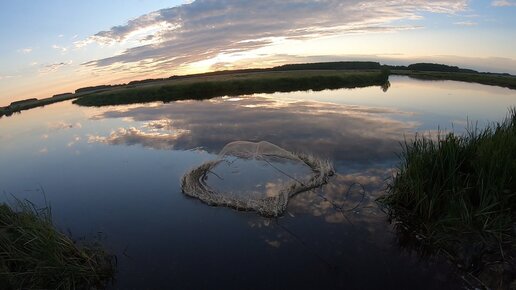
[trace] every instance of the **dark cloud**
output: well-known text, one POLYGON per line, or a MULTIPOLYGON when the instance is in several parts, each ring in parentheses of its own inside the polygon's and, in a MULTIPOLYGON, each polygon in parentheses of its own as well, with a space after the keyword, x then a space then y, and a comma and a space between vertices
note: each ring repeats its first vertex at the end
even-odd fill
POLYGON ((315 1, 301 0, 292 1, 276 0, 250 1, 231 0, 223 1, 199 0, 192 3, 153 12, 134 19, 123 25, 113 27, 109 30, 99 32, 86 41, 106 43, 123 41, 136 32, 145 29, 152 29, 152 36, 144 36, 142 40, 152 40, 153 43, 130 48, 119 55, 89 62, 86 65, 99 67, 108 66, 118 63, 129 63, 137 65, 140 61, 152 59, 157 67, 165 69, 214 57, 221 53, 233 53, 266 46, 273 43, 275 39, 306 39, 338 34, 351 33, 378 32, 417 28, 417 26, 391 26, 392 21, 404 19, 418 19, 421 12, 451 13, 464 9, 467 4, 467 0, 447 0, 437 1, 415 0, 382 1, 336 0, 315 1))

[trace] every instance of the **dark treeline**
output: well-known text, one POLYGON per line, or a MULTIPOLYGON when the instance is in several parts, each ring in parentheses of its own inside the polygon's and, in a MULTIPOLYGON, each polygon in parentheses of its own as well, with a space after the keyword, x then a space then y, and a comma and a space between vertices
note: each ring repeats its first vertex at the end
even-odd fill
POLYGON ((388 80, 388 72, 383 71, 381 72, 368 72, 338 76, 310 76, 296 77, 262 78, 239 80, 205 81, 190 83, 134 88, 128 88, 111 92, 105 92, 81 97, 74 101, 75 104, 86 106, 99 106, 150 102, 157 101, 169 102, 171 101, 191 99, 198 100, 207 99, 220 96, 229 95, 237 95, 259 93, 288 92, 299 90, 313 90, 315 91, 327 89, 347 88, 362 87, 376 85, 380 86, 385 84, 388 80))
POLYGON ((184 75, 174 75, 167 78, 157 78, 132 81, 126 84, 110 85, 101 85, 81 88, 75 91, 75 93, 82 93, 105 90, 116 87, 125 86, 133 86, 161 81, 185 79, 201 77, 218 76, 229 75, 241 73, 256 73, 276 71, 314 70, 356 70, 379 69, 383 68, 379 62, 361 61, 343 61, 341 62, 306 63, 304 64, 291 64, 273 67, 274 68, 252 69, 247 69, 227 70, 203 73, 184 75))
POLYGON ((20 105, 31 102, 37 101, 37 98, 31 98, 29 99, 22 100, 18 101, 15 101, 10 104, 10 106, 15 106, 20 105))
MULTIPOLYGON (((85 93, 89 92, 107 90, 111 88, 123 86, 134 86, 161 81, 187 79, 191 78, 217 76, 229 75, 241 73, 255 73, 304 70, 378 70, 384 68, 391 70, 406 71, 421 71, 444 72, 467 73, 479 73, 478 71, 441 64, 431 63, 421 63, 411 64, 407 66, 399 65, 383 65, 378 62, 366 61, 341 61, 339 62, 329 62, 311 63, 291 64, 283 65, 270 68, 256 69, 257 68, 249 69, 227 70, 186 75, 174 75, 167 78, 159 78, 139 80, 132 81, 126 84, 93 86, 78 89, 74 93, 85 93)), ((497 75, 509 75, 507 74, 494 74, 497 75)))
POLYGON ((331 62, 315 63, 293 64, 278 66, 271 68, 255 69, 247 69, 227 70, 203 73, 184 75, 176 75, 166 78, 147 79, 134 81, 129 82, 127 85, 136 85, 155 82, 155 81, 159 81, 194 78, 199 77, 219 76, 243 73, 257 73, 275 71, 285 71, 308 70, 357 70, 380 69, 382 68, 381 64, 377 62, 361 61, 349 61, 343 62, 331 62))
POLYGON ((479 72, 474 70, 468 69, 463 69, 456 66, 450 66, 441 64, 429 63, 415 63, 417 64, 412 64, 408 66, 409 71, 410 70, 419 71, 429 71, 448 72, 452 72, 471 73, 477 73, 479 72))
MULTIPOLYGON (((126 86, 133 86, 161 81, 202 77, 229 75, 241 73, 256 73, 276 71, 316 70, 375 70, 385 68, 390 70, 407 71, 419 71, 461 73, 479 73, 478 71, 470 69, 458 68, 460 67, 433 63, 417 63, 406 66, 400 65, 383 65, 378 62, 366 61, 341 61, 337 62, 326 62, 312 63, 290 64, 283 65, 270 68, 256 69, 247 69, 227 70, 186 75, 174 75, 167 78, 159 78, 139 80, 132 81, 126 84, 104 85, 84 87, 76 90, 75 93, 88 93, 106 90, 117 87, 126 86)), ((510 76, 510 74, 486 73, 481 74, 500 75, 505 75, 510 76)))
POLYGON ((158 81, 175 80, 194 78, 202 77, 217 76, 229 75, 241 73, 250 73, 265 72, 273 70, 267 67, 266 69, 247 69, 231 70, 227 70, 211 72, 194 74, 184 75, 174 75, 167 78, 159 78, 139 80, 129 82, 127 85, 131 86, 143 84, 150 83, 158 81))
MULTIPOLYGON (((80 88, 74 93, 86 93, 106 90, 117 87, 126 86, 134 86, 161 81, 187 79, 192 78, 229 75, 241 73, 257 73, 287 71, 310 70, 378 70, 384 68, 391 70, 404 71, 418 71, 439 72, 480 74, 478 71, 469 69, 459 68, 460 67, 433 63, 417 63, 406 66, 400 65, 383 65, 378 62, 366 61, 341 61, 339 62, 327 62, 313 63, 291 64, 283 65, 270 68, 256 69, 249 69, 227 70, 186 75, 174 75, 167 78, 162 78, 148 79, 132 81, 126 84, 108 85, 103 85, 80 88)), ((482 74, 505 75, 511 76, 507 74, 482 73, 482 74)))
POLYGON ((394 70, 404 70, 419 71, 442 72, 465 73, 479 73, 478 71, 470 69, 466 69, 460 68, 456 66, 451 66, 442 64, 430 63, 414 63, 416 64, 411 64, 407 66, 399 65, 401 66, 386 65, 389 69, 394 70))
POLYGON ((53 97, 41 99, 33 98, 12 102, 9 106, 4 107, 0 107, 0 118, 3 116, 10 116, 14 113, 21 112, 21 111, 43 106, 62 101, 74 98, 76 96, 71 93, 62 94, 54 95, 53 97))
POLYGON ((127 84, 117 84, 115 85, 102 85, 86 87, 80 88, 76 90, 75 91, 76 94, 81 93, 86 93, 96 91, 106 90, 117 87, 124 86, 127 84))
MULTIPOLYGON (((197 84, 213 81, 209 79, 202 80, 202 77, 225 76, 233 76, 239 74, 248 74, 252 73, 268 75, 269 80, 274 79, 274 83, 279 84, 279 91, 284 91, 290 86, 298 91, 304 87, 308 89, 320 89, 318 81, 326 82, 330 76, 321 76, 317 82, 315 77, 308 82, 306 86, 281 84, 281 76, 274 76, 274 73, 293 71, 336 71, 357 70, 357 86, 364 86, 360 79, 364 78, 362 71, 380 71, 382 75, 394 74, 399 75, 406 75, 413 78, 433 80, 450 80, 470 82, 516 89, 516 77, 506 73, 488 73, 435 63, 417 63, 406 66, 400 65, 383 65, 378 62, 364 61, 344 61, 340 62, 333 62, 290 64, 278 66, 272 68, 228 70, 186 75, 174 75, 166 78, 148 79, 133 81, 126 84, 102 85, 85 87, 77 89, 74 94, 68 93, 55 95, 51 98, 38 100, 22 101, 22 103, 4 107, 0 107, 0 115, 10 115, 15 112, 60 101, 84 96, 92 94, 119 94, 109 90, 120 87, 125 93, 128 89, 143 90, 144 84, 159 85, 163 82, 161 87, 171 85, 166 82, 172 80, 195 79, 197 84)), ((335 84, 340 84, 336 87, 353 87, 350 82, 343 84, 342 79, 325 88, 330 88, 335 84)), ((262 86, 263 92, 268 92, 267 86, 262 86)), ((189 86, 192 91, 196 90, 194 86, 189 86)), ((230 87, 227 91, 235 93, 230 87)), ((146 96, 140 96, 143 102, 146 96)), ((245 93, 245 88, 238 92, 245 93)), ((156 90, 144 88, 148 91, 156 90)), ((149 99, 155 99, 152 95, 149 99)), ((296 82, 301 79, 296 78, 296 82)))
POLYGON ((53 95, 52 98, 56 98, 68 96, 72 95, 74 93, 68 92, 66 93, 62 93, 53 95))
POLYGON ((350 61, 346 62, 330 62, 316 63, 294 64, 289 64, 275 67, 270 70, 277 71, 281 71, 304 70, 359 70, 380 69, 382 68, 381 64, 377 62, 363 61, 350 61))

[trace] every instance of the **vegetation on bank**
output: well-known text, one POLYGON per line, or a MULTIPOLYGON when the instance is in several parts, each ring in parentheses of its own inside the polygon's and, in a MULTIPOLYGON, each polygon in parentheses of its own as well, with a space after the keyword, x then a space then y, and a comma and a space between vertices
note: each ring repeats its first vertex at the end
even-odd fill
POLYGON ((516 76, 508 74, 484 73, 448 65, 428 63, 419 63, 403 66, 383 65, 377 62, 359 61, 345 61, 343 62, 334 62, 290 64, 269 68, 228 70, 186 75, 174 75, 167 78, 136 80, 125 84, 103 85, 86 87, 77 89, 74 94, 70 93, 58 94, 50 98, 22 100, 20 104, 14 104, 4 107, 0 107, 0 116, 9 116, 17 112, 66 100, 82 98, 75 103, 83 105, 94 106, 137 103, 153 101, 167 101, 180 100, 188 98, 199 99, 205 99, 220 95, 234 95, 252 93, 284 92, 298 90, 316 90, 360 87, 372 85, 382 85, 384 89, 388 87, 387 82, 389 72, 394 75, 406 75, 413 78, 433 80, 451 80, 469 82, 505 87, 516 90, 516 76), (381 73, 381 84, 373 74, 381 73), (109 96, 114 97, 112 101, 103 100, 109 96), (220 88, 223 84, 228 85, 228 89, 220 88))
POLYGON ((495 86, 504 87, 511 89, 516 89, 516 76, 505 74, 483 73, 463 73, 447 72, 425 71, 412 71, 394 70, 391 74, 402 75, 406 75, 413 78, 425 80, 449 80, 476 83, 495 86))
POLYGON ((351 73, 347 72, 299 72, 272 74, 252 74, 244 77, 222 78, 211 78, 194 82, 168 83, 153 86, 129 87, 93 94, 79 98, 73 103, 84 106, 99 106, 138 103, 143 102, 162 101, 166 102, 171 101, 190 99, 207 99, 220 96, 259 93, 286 92, 300 90, 315 90, 362 87, 376 85, 381 86, 387 82, 389 74, 387 70, 368 72, 364 71, 351 73))
POLYGON ((427 249, 444 252, 456 262, 469 271, 486 273, 485 267, 495 265, 514 275, 516 268, 512 261, 516 246, 516 108, 512 108, 505 121, 493 124, 482 130, 470 129, 468 133, 461 136, 451 133, 439 136, 437 140, 418 135, 413 140, 405 142, 398 171, 389 185, 386 196, 380 198, 380 202, 387 206, 390 217, 397 221, 396 225, 400 231, 413 237, 417 244, 427 249))
POLYGON ((79 246, 66 236, 55 229, 52 223, 50 207, 39 209, 29 202, 18 201, 15 210, 5 204, 0 204, 0 289, 83 289, 102 288, 113 277, 115 269, 115 257, 108 254, 97 245, 79 246))
POLYGON ((8 106, 4 107, 0 107, 0 117, 4 116, 2 115, 9 116, 13 114, 13 113, 20 112, 24 110, 28 110, 33 108, 40 107, 51 104, 71 99, 78 97, 73 94, 68 93, 66 94, 59 94, 49 98, 39 99, 34 98, 13 102, 8 106))
POLYGON ((340 62, 332 62, 312 63, 292 64, 288 64, 275 67, 270 70, 281 71, 306 70, 378 70, 382 69, 382 65, 378 62, 364 61, 342 61, 340 62))
POLYGON ((387 66, 392 70, 398 70, 421 71, 427 71, 440 72, 463 73, 479 73, 478 71, 467 69, 460 68, 456 66, 451 66, 442 64, 430 63, 414 63, 416 64, 411 64, 407 66, 387 66))

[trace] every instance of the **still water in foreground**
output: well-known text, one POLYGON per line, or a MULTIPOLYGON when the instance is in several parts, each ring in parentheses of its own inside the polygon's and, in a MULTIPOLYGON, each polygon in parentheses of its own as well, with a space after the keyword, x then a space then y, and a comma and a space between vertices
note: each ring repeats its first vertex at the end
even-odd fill
POLYGON ((501 88, 447 81, 433 82, 419 81, 401 77, 391 77, 391 86, 385 94, 379 87, 313 92, 299 92, 216 98, 206 101, 184 101, 165 104, 158 103, 98 108, 82 108, 67 102, 32 110, 0 120, 0 188, 2 201, 9 200, 11 194, 43 205, 42 187, 52 208, 54 219, 60 229, 69 232, 77 239, 101 237, 103 245, 118 256, 118 273, 113 289, 205 289, 300 288, 304 289, 361 288, 431 289, 461 287, 461 280, 447 263, 438 259, 421 258, 415 253, 401 247, 386 217, 373 199, 384 193, 385 179, 392 175, 400 147, 399 142, 413 134, 441 130, 463 131, 468 119, 482 126, 488 121, 502 120, 509 106, 516 106, 516 92, 501 88), (265 218, 253 213, 208 206, 181 193, 180 180, 184 173, 204 162, 216 158, 216 154, 228 143, 237 140, 268 141, 290 151, 309 153, 333 161, 337 174, 321 189, 299 194, 291 199, 284 216, 277 219, 265 218))

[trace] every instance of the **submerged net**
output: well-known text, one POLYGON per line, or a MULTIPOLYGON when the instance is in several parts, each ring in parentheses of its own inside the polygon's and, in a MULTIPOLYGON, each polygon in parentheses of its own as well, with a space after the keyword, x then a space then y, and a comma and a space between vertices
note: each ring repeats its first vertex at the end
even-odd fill
POLYGON ((327 183, 329 177, 334 173, 332 165, 329 161, 316 158, 310 155, 293 153, 273 144, 264 141, 258 142, 236 141, 228 144, 220 151, 218 159, 207 162, 192 170, 184 175, 181 182, 182 190, 186 195, 197 198, 210 205, 231 207, 240 210, 255 211, 264 216, 279 216, 285 211, 289 198, 298 193, 315 188, 327 183))

